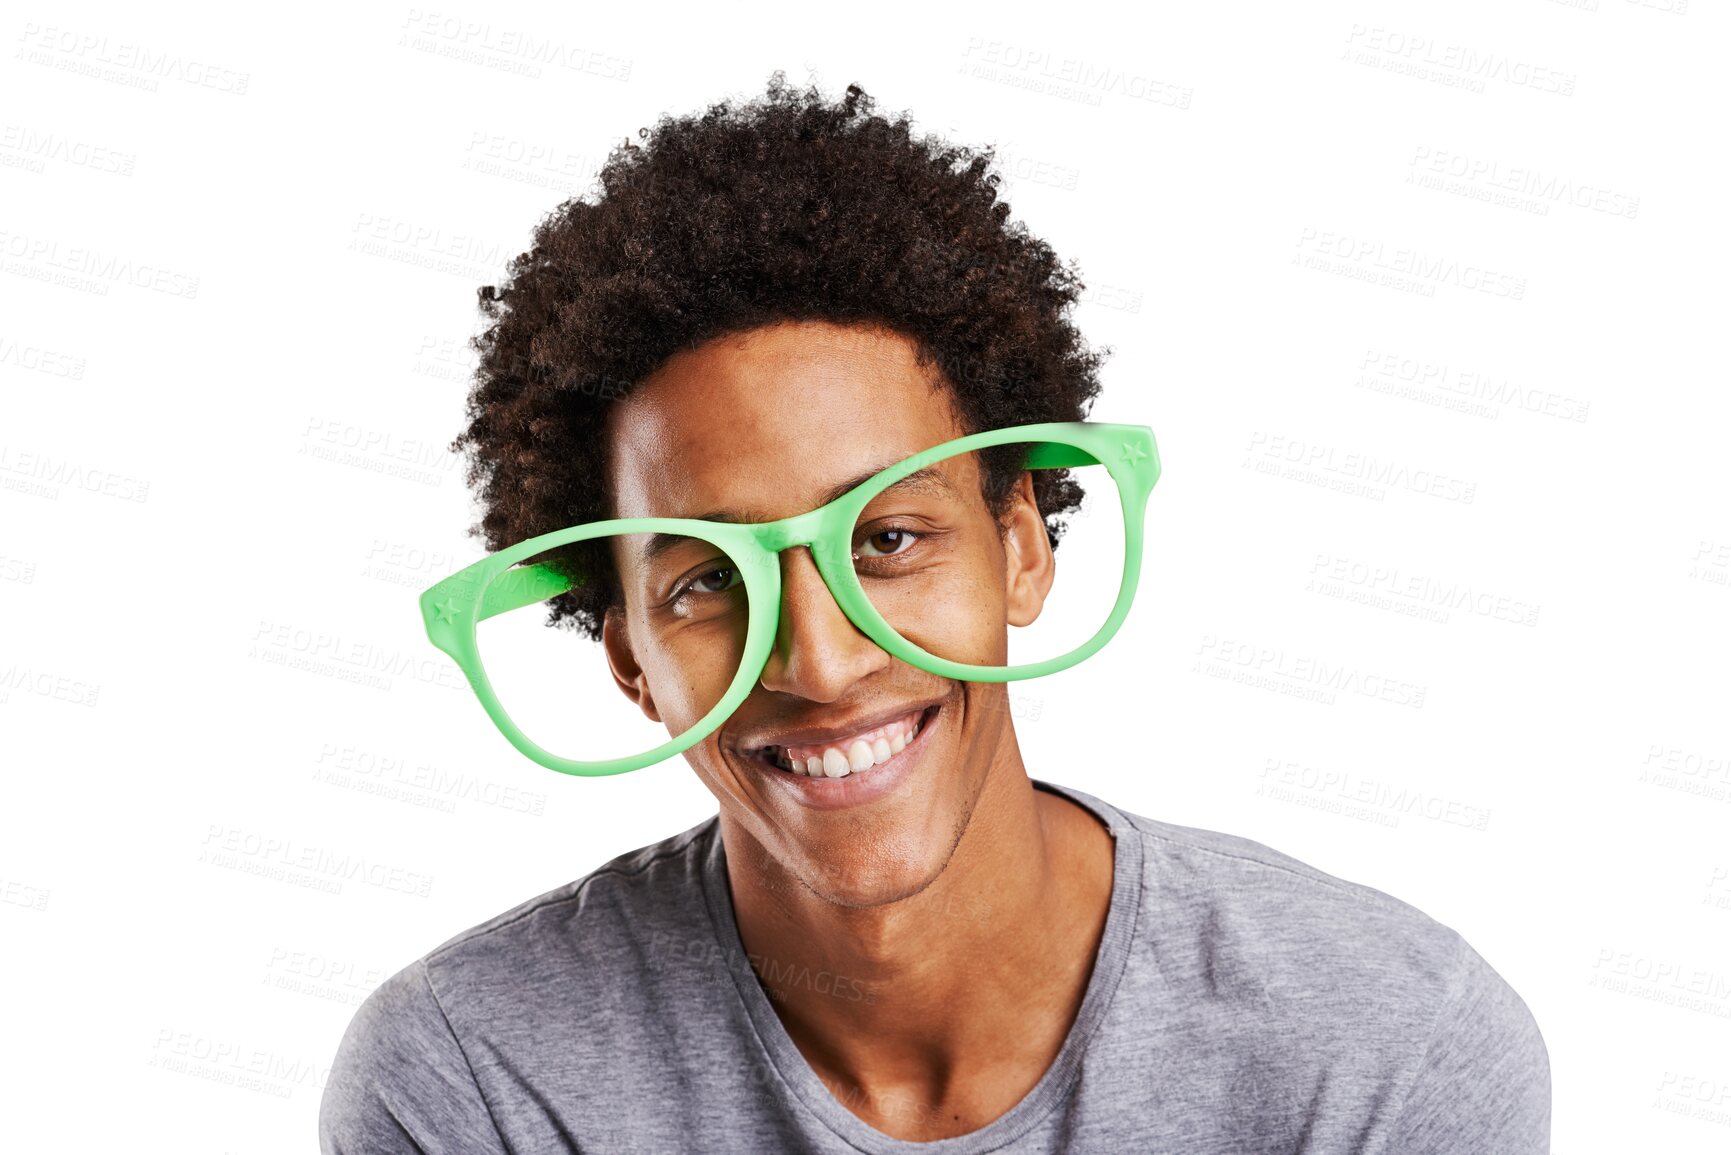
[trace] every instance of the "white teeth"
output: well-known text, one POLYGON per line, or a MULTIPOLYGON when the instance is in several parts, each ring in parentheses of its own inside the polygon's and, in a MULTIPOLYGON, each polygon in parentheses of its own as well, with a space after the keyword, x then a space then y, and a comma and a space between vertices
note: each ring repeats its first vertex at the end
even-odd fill
POLYGON ((834 747, 830 747, 824 751, 822 766, 825 775, 832 778, 837 778, 845 776, 850 772, 850 762, 841 752, 834 747))
POLYGON ((809 753, 794 755, 783 749, 777 755, 775 763, 790 772, 807 776, 839 778, 866 770, 886 761, 905 748, 917 734, 920 721, 915 720, 877 729, 848 741, 845 747, 839 744, 823 747, 821 754, 809 753))

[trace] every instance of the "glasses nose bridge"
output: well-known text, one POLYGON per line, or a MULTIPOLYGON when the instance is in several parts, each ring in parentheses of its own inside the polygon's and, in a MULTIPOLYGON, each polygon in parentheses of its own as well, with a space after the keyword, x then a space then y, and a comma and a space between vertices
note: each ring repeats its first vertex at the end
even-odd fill
POLYGON ((760 544, 771 553, 777 555, 789 548, 802 545, 813 546, 818 540, 822 526, 822 508, 758 527, 756 536, 760 544))

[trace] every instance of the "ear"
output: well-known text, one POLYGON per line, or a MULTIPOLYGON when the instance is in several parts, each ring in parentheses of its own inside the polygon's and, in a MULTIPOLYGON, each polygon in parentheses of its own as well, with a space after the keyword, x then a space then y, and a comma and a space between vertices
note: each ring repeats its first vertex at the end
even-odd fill
POLYGON ((660 722, 661 718, 654 704, 647 678, 636 661, 631 646, 623 608, 615 606, 607 609, 603 618, 602 641, 613 679, 623 694, 641 709, 652 722, 660 722))
POLYGON ((1008 624, 1024 627, 1038 618, 1055 578, 1055 561, 1044 521, 1034 496, 1031 474, 1024 470, 1016 486, 1005 522, 1006 605, 1008 624))

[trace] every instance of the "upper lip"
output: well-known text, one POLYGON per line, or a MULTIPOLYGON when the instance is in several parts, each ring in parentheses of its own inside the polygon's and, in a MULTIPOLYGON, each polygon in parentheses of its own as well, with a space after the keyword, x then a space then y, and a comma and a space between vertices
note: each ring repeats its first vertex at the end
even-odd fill
POLYGON ((806 727, 771 733, 765 731, 736 742, 736 747, 745 753, 755 755, 768 748, 828 744, 838 739, 871 730, 910 715, 922 715, 927 710, 940 703, 942 698, 920 704, 897 706, 877 713, 861 716, 836 725, 806 727))

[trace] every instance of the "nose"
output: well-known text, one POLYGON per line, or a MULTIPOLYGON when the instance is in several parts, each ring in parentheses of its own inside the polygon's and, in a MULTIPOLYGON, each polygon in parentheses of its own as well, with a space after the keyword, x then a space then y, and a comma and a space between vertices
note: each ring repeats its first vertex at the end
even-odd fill
POLYGON ((856 628, 842 611, 821 576, 807 546, 785 548, 780 555, 782 595, 776 639, 760 680, 765 689, 823 702, 835 701, 855 682, 887 665, 892 657, 856 628))

